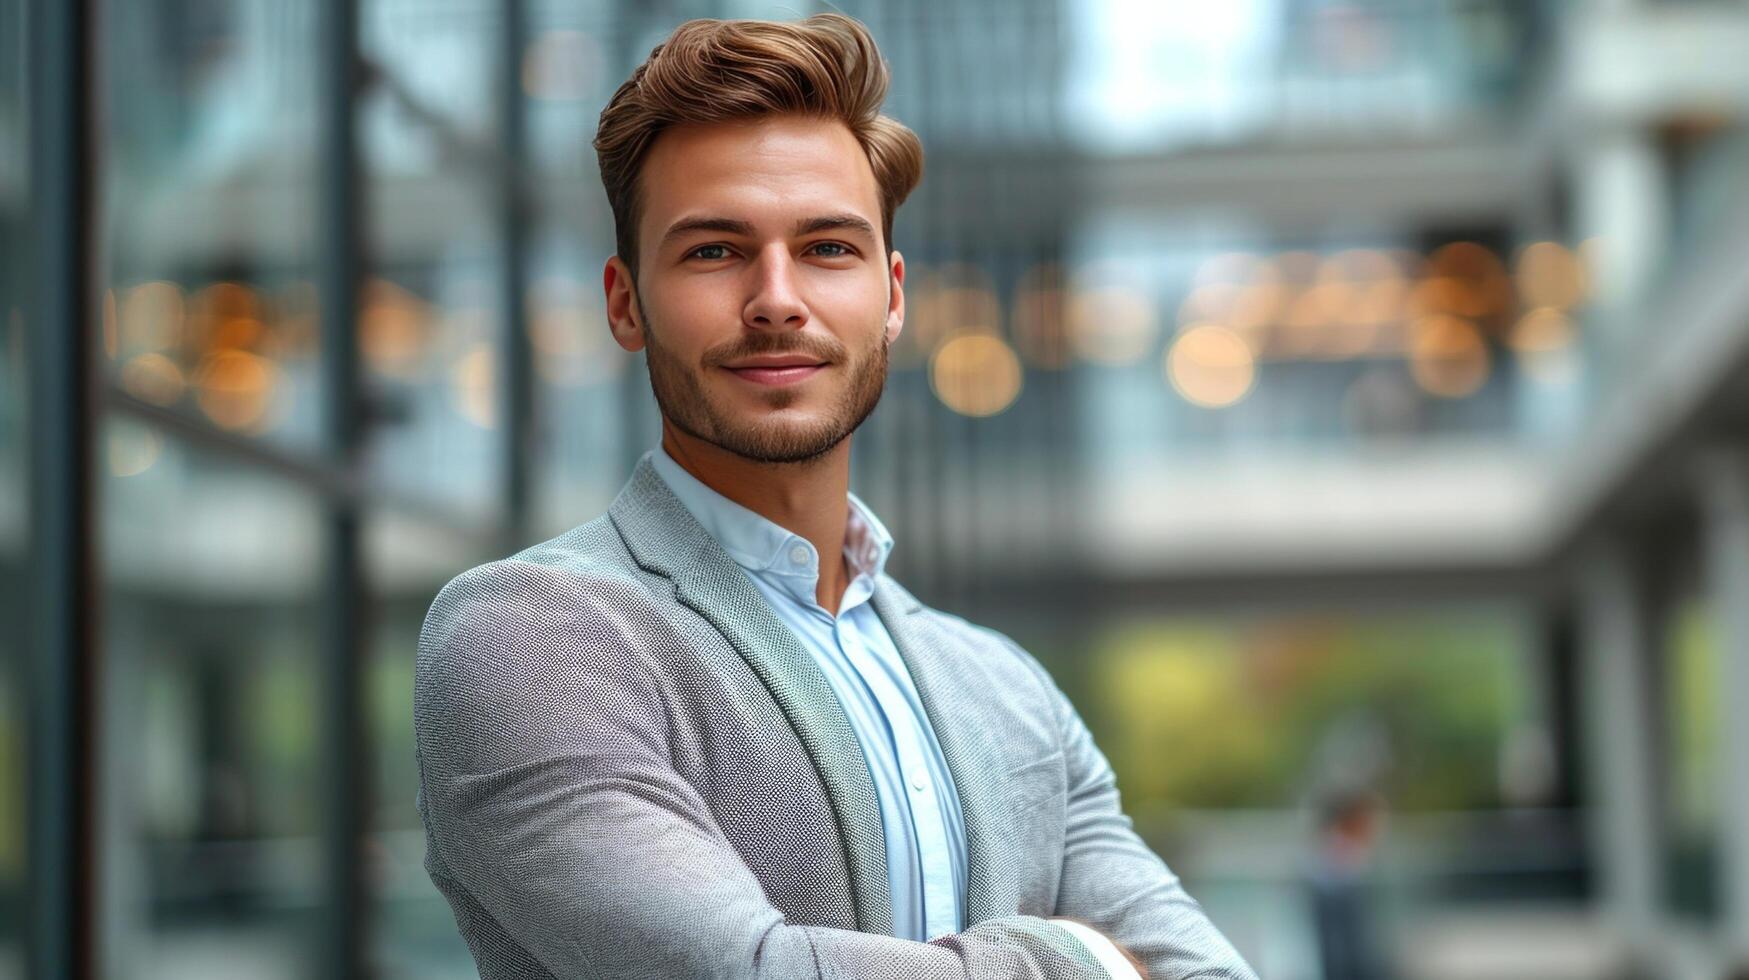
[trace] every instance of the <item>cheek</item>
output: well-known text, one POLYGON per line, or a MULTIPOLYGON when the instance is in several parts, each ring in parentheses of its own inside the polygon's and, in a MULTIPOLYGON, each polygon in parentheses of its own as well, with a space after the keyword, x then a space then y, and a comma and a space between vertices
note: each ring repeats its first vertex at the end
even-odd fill
POLYGON ((816 287, 810 303, 817 312, 827 314, 835 327, 840 324, 860 330, 865 323, 876 322, 884 329, 888 297, 886 279, 877 273, 872 276, 839 276, 835 278, 823 277, 816 287))
POLYGON ((646 314, 654 332, 659 335, 661 345, 669 353, 690 363, 697 361, 704 351, 732 336, 739 322, 739 308, 724 290, 707 290, 695 288, 665 288, 657 286, 651 292, 662 289, 660 301, 647 294, 646 314))

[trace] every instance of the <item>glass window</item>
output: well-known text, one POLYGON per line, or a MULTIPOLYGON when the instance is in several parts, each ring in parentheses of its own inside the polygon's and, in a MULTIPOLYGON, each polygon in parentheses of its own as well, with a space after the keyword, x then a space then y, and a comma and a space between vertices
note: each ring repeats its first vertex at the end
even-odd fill
POLYGON ((104 296, 101 339, 108 380, 129 396, 235 434, 306 448, 320 442, 318 330, 314 277, 317 225, 317 4, 265 5, 217 0, 142 0, 103 4, 100 53, 105 102, 101 181, 104 296))
POLYGON ((485 512, 495 500, 503 467, 501 249, 498 235, 497 180, 503 162, 496 111, 498 4, 475 0, 435 5, 404 0, 369 0, 361 4, 361 44, 375 75, 359 106, 366 185, 369 280, 364 284, 359 329, 361 369, 374 409, 367 447, 372 470, 385 484, 455 507, 485 512))
POLYGON ((629 51, 621 46, 619 18, 637 13, 633 8, 600 0, 559 4, 530 4, 527 38, 520 73, 529 126, 528 138, 532 165, 544 175, 566 179, 551 203, 564 206, 568 217, 579 218, 605 207, 591 145, 599 112, 622 79, 618 77, 629 51))
POLYGON ((1476 116, 1504 112, 1522 90, 1543 32, 1537 4, 1490 0, 1462 4, 1401 2, 1326 3, 1315 0, 1256 0, 1222 5, 1218 14, 1128 0, 1071 5, 1066 100, 1083 144, 1105 151, 1236 143, 1265 131, 1288 135, 1401 133, 1435 125, 1461 126, 1476 116))
POLYGON ((321 805, 323 794, 319 748, 321 509, 316 500, 281 481, 196 451, 132 419, 112 418, 101 428, 101 460, 108 473, 101 491, 104 578, 103 817, 106 958, 120 976, 146 978, 220 975, 266 977, 313 976, 322 882, 321 805))
POLYGON ((534 359, 538 445, 536 514, 539 528, 555 534, 603 512, 641 454, 657 444, 658 416, 640 354, 627 353, 615 344, 607 324, 599 274, 614 250, 610 218, 587 221, 564 215, 548 216, 532 255, 533 279, 527 291, 528 326, 534 359))
POLYGON ((365 566, 370 570, 373 601, 364 693, 373 787, 368 821, 370 872, 367 878, 373 920, 369 932, 372 962, 387 976, 463 979, 478 975, 450 908, 424 868, 425 837, 414 799, 419 787, 412 714, 413 679, 417 639, 425 614, 440 588, 453 576, 494 556, 486 547, 459 540, 445 530, 407 520, 391 513, 376 513, 366 521, 365 566))
MULTIPOLYGON (((625 74, 674 24, 638 8, 596 2, 533 6, 521 71, 533 181, 532 244, 525 298, 535 379, 535 526, 541 534, 557 533, 602 513, 637 461, 659 439, 658 417, 640 355, 627 354, 614 343, 607 328, 600 270, 616 249, 612 217, 596 168, 592 142, 599 113, 625 74)), ((701 11, 699 16, 789 16, 756 1, 733 10, 701 11)))

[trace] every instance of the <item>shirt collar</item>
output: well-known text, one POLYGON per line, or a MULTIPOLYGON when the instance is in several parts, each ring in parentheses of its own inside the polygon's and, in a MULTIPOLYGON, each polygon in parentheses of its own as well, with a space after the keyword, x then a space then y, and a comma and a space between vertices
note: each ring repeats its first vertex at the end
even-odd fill
MULTIPOLYGON (((812 542, 714 491, 680 466, 661 446, 646 454, 657 473, 696 520, 738 564, 750 572, 802 580, 793 582, 794 590, 812 599, 819 572, 818 556, 812 542)), ((857 576, 880 577, 895 542, 887 529, 869 507, 853 493, 849 494, 844 556, 857 576)))

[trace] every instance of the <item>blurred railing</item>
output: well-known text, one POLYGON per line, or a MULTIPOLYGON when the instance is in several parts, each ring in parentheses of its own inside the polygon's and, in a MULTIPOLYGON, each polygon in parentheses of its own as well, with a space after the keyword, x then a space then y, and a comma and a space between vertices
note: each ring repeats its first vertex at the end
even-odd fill
MULTIPOLYGON (((1589 886, 1578 816, 1570 811, 1509 811, 1395 815, 1379 868, 1389 907, 1385 925, 1394 930, 1452 919, 1460 922, 1474 905, 1577 909, 1589 886)), ((1303 976, 1314 944, 1304 905, 1304 870, 1311 841, 1303 812, 1287 811, 1181 811, 1172 815, 1170 828, 1138 827, 1175 868, 1218 923, 1254 958, 1263 962, 1298 961, 1268 973, 1272 976, 1303 976)), ((251 936, 270 947, 295 935, 315 909, 317 841, 308 837, 166 845, 148 849, 146 860, 163 958, 171 962, 213 942, 235 941, 240 937, 211 929, 246 904, 268 925, 251 936)), ((367 854, 376 914, 394 922, 395 943, 375 952, 387 975, 465 975, 466 962, 444 958, 456 941, 448 908, 432 889, 421 863, 426 843, 421 829, 373 833, 367 854)))

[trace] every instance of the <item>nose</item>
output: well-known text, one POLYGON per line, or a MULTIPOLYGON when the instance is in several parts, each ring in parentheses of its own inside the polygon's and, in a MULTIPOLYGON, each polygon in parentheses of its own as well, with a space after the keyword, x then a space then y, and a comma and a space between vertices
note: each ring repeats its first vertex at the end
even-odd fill
POLYGON ((752 267, 755 278, 743 314, 745 324, 758 329, 794 329, 805 325, 809 318, 807 306, 800 293, 796 267, 785 245, 778 243, 763 250, 752 267))

